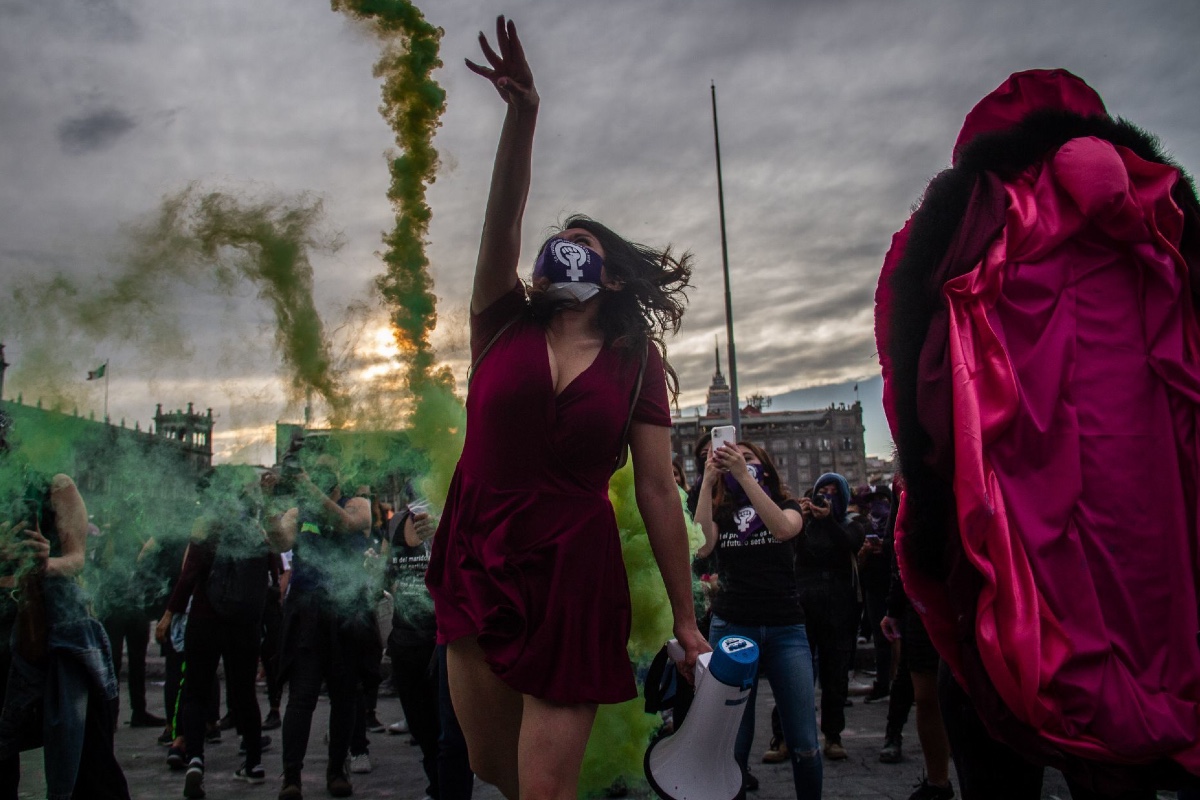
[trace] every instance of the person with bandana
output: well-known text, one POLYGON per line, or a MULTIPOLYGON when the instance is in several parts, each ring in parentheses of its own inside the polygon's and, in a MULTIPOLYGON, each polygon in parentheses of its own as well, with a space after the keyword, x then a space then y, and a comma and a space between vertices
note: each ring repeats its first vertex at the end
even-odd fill
MULTIPOLYGON (((737 446, 724 445, 711 453, 706 462, 694 520, 704 530, 705 542, 697 555, 704 556, 716 552, 720 585, 712 600, 710 643, 732 634, 753 640, 761 648, 758 675, 766 675, 775 697, 792 766, 796 797, 815 798, 822 794, 823 769, 817 736, 812 658, 806 628, 806 616, 795 580, 795 540, 805 526, 801 504, 789 496, 769 455, 755 444, 740 441, 737 446)), ((757 676, 735 742, 735 757, 749 781, 748 758, 753 743, 757 676)))
POLYGON ((636 475, 636 499, 671 603, 675 636, 686 651, 685 674, 707 647, 694 618, 687 536, 682 505, 673 477, 667 383, 678 381, 663 356, 663 334, 679 328, 690 259, 628 242, 591 218, 576 216, 538 250, 531 287, 519 280, 522 218, 529 189, 539 96, 515 26, 500 16, 496 28, 497 52, 479 36, 488 66, 466 65, 491 82, 507 106, 487 204, 471 302, 472 367, 466 406, 466 438, 432 548, 426 582, 434 599, 439 643, 446 645, 450 690, 475 772, 509 797, 573 797, 598 703, 626 702, 638 694, 626 647, 631 627, 631 602, 608 482, 628 443, 636 475))
POLYGON ((798 547, 796 576, 807 623, 810 644, 816 652, 821 686, 821 729, 825 739, 823 750, 827 759, 843 760, 849 757, 840 740, 845 724, 845 703, 848 692, 848 674, 853 662, 859 610, 855 571, 856 555, 862 544, 863 536, 860 527, 847 521, 850 493, 846 480, 836 472, 820 475, 814 486, 812 497, 800 500, 805 522, 805 534, 798 547))

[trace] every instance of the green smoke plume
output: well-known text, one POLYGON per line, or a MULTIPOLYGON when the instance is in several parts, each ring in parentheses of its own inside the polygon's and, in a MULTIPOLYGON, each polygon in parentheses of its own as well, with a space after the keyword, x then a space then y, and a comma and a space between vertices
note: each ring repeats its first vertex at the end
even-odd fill
POLYGON ((424 245, 432 213, 426 201, 426 186, 434 181, 439 158, 431 142, 445 107, 445 92, 430 75, 440 66, 439 47, 443 31, 429 23, 415 5, 405 0, 332 0, 331 7, 369 25, 382 42, 383 52, 374 69, 375 76, 383 79, 381 113, 395 134, 399 154, 390 159, 391 183, 387 194, 397 216, 394 228, 383 235, 385 272, 375 283, 389 310, 394 334, 406 367, 405 381, 413 403, 408 426, 413 444, 429 455, 431 466, 421 490, 439 506, 444 502, 450 478, 462 446, 465 416, 449 368, 437 368, 429 337, 437 321, 436 300, 424 245))
POLYGON ((69 408, 72 398, 66 394, 60 375, 80 372, 79 367, 63 361, 81 339, 80 351, 100 341, 135 343, 147 363, 185 358, 189 355, 177 322, 185 288, 197 289, 213 301, 237 297, 248 283, 272 309, 276 324, 276 343, 293 402, 312 392, 325 399, 334 420, 345 418, 348 405, 312 295, 311 251, 336 251, 341 242, 320 232, 322 203, 306 195, 247 201, 225 192, 204 192, 194 185, 165 198, 152 216, 127 228, 124 251, 113 255, 113 271, 99 278, 74 279, 63 274, 14 280, 8 297, 0 297, 0 334, 17 335, 23 346, 17 376, 26 385, 48 395, 54 407, 69 408))

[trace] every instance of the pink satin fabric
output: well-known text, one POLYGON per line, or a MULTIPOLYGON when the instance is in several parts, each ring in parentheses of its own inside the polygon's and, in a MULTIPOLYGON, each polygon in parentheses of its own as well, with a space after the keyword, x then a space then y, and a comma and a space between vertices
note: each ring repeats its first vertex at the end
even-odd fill
MULTIPOLYGON (((1138 764, 1167 756, 1200 773, 1200 654, 1197 600, 1200 445, 1200 329, 1193 314, 1185 266, 1178 252, 1183 216, 1168 194, 1179 174, 1096 138, 1072 139, 1053 156, 1009 183, 1006 228, 973 271, 948 281, 942 290, 949 308, 954 420, 954 485, 963 550, 986 581, 977 606, 976 643, 989 677, 1012 712, 1064 750, 1087 758, 1138 764)), ((944 586, 924 580, 900 562, 906 586, 942 654, 955 669, 955 649, 944 586)), ((904 503, 897 530, 903 554, 904 503)))

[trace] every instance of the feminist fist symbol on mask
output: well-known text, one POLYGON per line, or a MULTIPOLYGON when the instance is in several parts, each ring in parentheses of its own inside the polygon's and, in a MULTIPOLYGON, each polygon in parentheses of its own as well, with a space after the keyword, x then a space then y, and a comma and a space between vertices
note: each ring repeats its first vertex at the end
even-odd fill
POLYGON ((574 282, 580 281, 585 274, 581 268, 588 260, 588 255, 582 246, 566 241, 561 241, 554 244, 554 254, 557 260, 569 266, 565 274, 574 282))

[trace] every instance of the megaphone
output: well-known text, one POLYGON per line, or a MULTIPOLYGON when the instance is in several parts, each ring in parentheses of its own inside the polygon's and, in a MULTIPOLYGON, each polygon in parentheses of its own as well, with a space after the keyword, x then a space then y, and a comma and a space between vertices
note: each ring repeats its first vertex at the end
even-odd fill
MULTIPOLYGON (((751 639, 727 635, 719 641, 713 652, 702 654, 697 661, 694 675, 695 697, 686 718, 674 734, 652 742, 644 757, 644 771, 651 787, 663 800, 733 800, 741 791, 743 780, 742 770, 734 758, 734 744, 756 674, 760 648, 751 639)), ((668 643, 669 656, 681 662, 685 653, 675 640, 668 643)))

